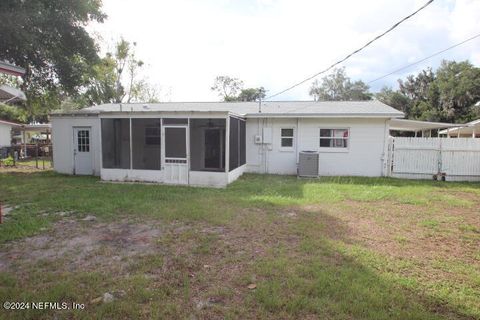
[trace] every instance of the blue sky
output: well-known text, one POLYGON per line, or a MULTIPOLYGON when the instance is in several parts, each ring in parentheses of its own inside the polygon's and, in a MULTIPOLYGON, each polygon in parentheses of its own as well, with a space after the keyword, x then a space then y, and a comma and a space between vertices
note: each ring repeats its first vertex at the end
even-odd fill
MULTIPOLYGON (((109 17, 104 24, 91 26, 89 30, 104 41, 106 50, 121 36, 128 40, 137 42, 137 55, 148 64, 142 75, 159 88, 162 101, 215 101, 220 98, 209 89, 216 75, 227 75, 239 78, 244 81, 247 87, 264 86, 271 95, 323 69, 360 46, 424 4, 427 0, 340 0, 332 1, 298 0, 206 0, 202 1, 188 0, 104 0, 104 10, 109 17)), ((344 64, 348 75, 355 80, 369 81, 468 38, 480 32, 480 0, 436 0, 435 2, 392 32, 344 64)), ((398 79, 427 67, 436 68, 442 59, 459 60, 468 59, 476 65, 480 65, 480 37, 466 44, 409 69, 371 84, 372 91, 377 91, 384 85, 396 87, 398 79)), ((277 100, 309 100, 308 91, 311 83, 306 84, 280 96, 277 100)))

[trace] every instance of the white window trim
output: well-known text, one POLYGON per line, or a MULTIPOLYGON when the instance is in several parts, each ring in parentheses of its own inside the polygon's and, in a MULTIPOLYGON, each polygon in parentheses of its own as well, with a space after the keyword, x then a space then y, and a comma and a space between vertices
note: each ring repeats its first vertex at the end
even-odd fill
POLYGON ((279 151, 288 152, 293 152, 295 149, 295 128, 293 127, 281 127, 280 130, 280 144, 279 151), (292 146, 290 147, 286 147, 282 146, 282 139, 284 138, 291 138, 292 140, 292 146), (291 137, 283 136, 282 135, 282 130, 284 129, 288 129, 293 131, 293 135, 291 137))
POLYGON ((350 127, 318 127, 317 145, 318 147, 319 152, 328 153, 347 153, 350 151, 351 141, 351 131, 350 127), (348 132, 347 147, 345 148, 333 147, 320 147, 320 130, 322 129, 335 130, 347 130, 348 132))

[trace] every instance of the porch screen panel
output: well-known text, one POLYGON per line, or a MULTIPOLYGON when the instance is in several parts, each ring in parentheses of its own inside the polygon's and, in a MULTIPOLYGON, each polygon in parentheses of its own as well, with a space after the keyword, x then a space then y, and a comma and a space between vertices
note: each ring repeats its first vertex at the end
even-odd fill
POLYGON ((229 170, 231 171, 235 169, 240 166, 240 143, 239 138, 240 134, 239 129, 240 131, 240 120, 236 118, 230 117, 230 131, 229 135, 230 139, 229 150, 230 157, 229 162, 229 170))
POLYGON ((240 120, 239 122, 240 126, 239 136, 240 150, 240 166, 246 164, 246 123, 244 120, 240 120))
POLYGON ((161 128, 160 119, 153 119, 132 119, 132 169, 155 170, 161 170, 161 163, 160 159, 161 155, 161 128))
POLYGON ((102 119, 101 122, 102 144, 102 164, 103 168, 109 168, 130 169, 130 119, 102 119))
POLYGON ((188 119, 186 118, 164 118, 163 120, 163 124, 166 125, 187 125, 188 123, 188 119))
POLYGON ((165 157, 170 158, 179 158, 183 159, 187 157, 186 140, 186 128, 183 127, 179 128, 169 127, 165 127, 165 157))
POLYGON ((226 119, 190 119, 190 169, 193 171, 204 171, 217 172, 224 171, 226 158, 225 149, 226 133, 226 119))

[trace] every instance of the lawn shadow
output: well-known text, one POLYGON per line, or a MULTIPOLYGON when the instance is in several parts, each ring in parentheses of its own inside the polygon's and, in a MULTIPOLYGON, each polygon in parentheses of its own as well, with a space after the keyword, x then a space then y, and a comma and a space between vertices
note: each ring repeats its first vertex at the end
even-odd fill
POLYGON ((253 294, 252 308, 260 307, 267 318, 304 318, 369 319, 474 319, 474 315, 462 310, 461 306, 451 305, 414 289, 415 280, 395 273, 377 269, 375 263, 368 267, 358 255, 363 254, 372 254, 371 259, 378 259, 378 264, 384 264, 383 257, 374 254, 363 248, 361 244, 351 236, 352 230, 346 223, 322 210, 296 210, 296 216, 278 217, 287 220, 283 226, 284 230, 276 229, 282 234, 289 233, 298 236, 297 242, 289 243, 266 239, 265 242, 279 243, 271 248, 270 253, 256 263, 253 271, 260 279, 256 290, 253 294))
MULTIPOLYGON (((298 179, 293 177, 247 175, 229 189, 237 195, 244 206, 262 209, 271 219, 257 218, 253 225, 278 239, 263 239, 265 243, 273 244, 270 254, 256 263, 254 272, 261 279, 253 296, 253 308, 260 307, 268 318, 304 318, 405 319, 475 319, 476 311, 454 300, 444 301, 425 292, 424 285, 417 283, 417 279, 392 270, 387 264, 402 263, 368 249, 359 237, 355 237, 354 231, 346 222, 331 214, 325 208, 349 198, 338 194, 329 187, 334 184, 369 188, 373 186, 398 187, 406 189, 416 186, 436 186, 435 182, 403 180, 384 178, 342 178, 298 179), (287 234, 295 235, 297 240, 291 243, 286 243, 287 234), (271 229, 260 221, 266 220, 276 227, 271 229), (312 192, 318 192, 326 199, 312 197, 312 192), (327 190, 323 195, 317 186, 327 190)), ((441 182, 439 186, 443 187, 450 184, 441 182)))

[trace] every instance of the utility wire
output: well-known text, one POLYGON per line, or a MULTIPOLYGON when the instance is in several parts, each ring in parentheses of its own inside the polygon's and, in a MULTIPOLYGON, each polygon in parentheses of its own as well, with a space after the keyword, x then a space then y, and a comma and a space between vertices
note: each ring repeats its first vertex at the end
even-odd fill
POLYGON ((385 35, 393 30, 397 27, 402 23, 416 14, 431 4, 435 0, 430 0, 424 4, 424 5, 414 12, 400 20, 387 30, 381 34, 377 36, 368 42, 363 46, 349 54, 342 59, 336 62, 327 68, 299 82, 279 92, 269 96, 265 100, 270 99, 274 97, 282 94, 302 84, 313 79, 319 75, 324 73, 328 71, 339 64, 345 61, 355 54, 361 51, 368 46, 385 35))
POLYGON ((478 34, 474 36, 454 45, 430 55, 422 59, 415 62, 402 67, 382 76, 368 82, 366 84, 370 84, 377 81, 399 72, 410 67, 420 63, 440 54, 457 47, 477 38, 480 37, 480 34, 478 34))

